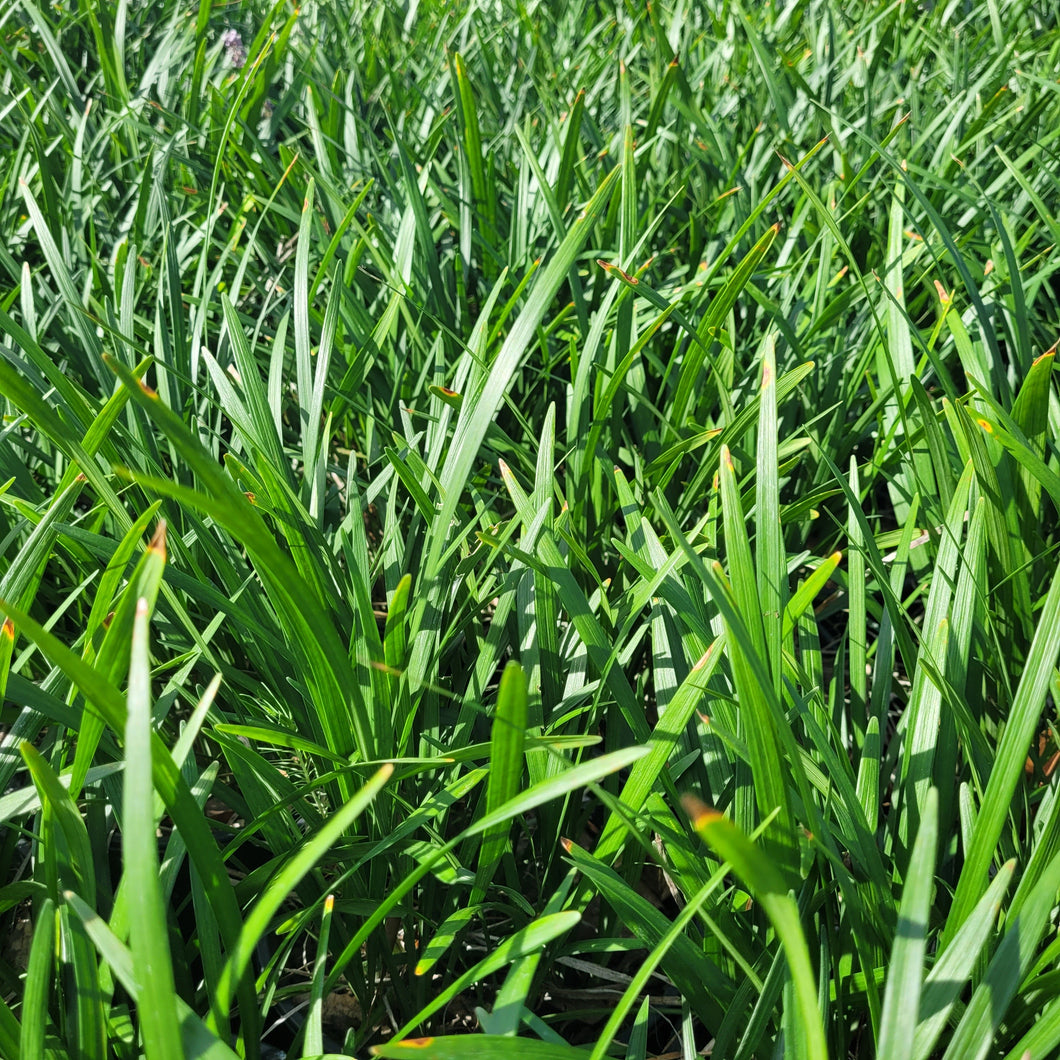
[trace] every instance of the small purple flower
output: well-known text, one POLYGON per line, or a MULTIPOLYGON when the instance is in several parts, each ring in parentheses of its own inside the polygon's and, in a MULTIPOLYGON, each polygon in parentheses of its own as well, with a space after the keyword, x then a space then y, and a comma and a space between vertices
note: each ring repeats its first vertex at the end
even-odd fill
POLYGON ((245 65, 247 54, 240 34, 238 30, 231 28, 222 34, 222 43, 225 49, 228 61, 234 68, 241 68, 245 65))

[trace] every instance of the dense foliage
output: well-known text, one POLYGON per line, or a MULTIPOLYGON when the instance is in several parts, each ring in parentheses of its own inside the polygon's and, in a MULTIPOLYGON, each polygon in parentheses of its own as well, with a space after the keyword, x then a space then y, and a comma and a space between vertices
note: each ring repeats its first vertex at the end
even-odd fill
POLYGON ((354 1055, 576 1059, 580 1057, 1050 1057, 1060 1045, 1060 810, 1055 761, 1060 631, 1060 404, 1051 375, 1060 320, 1060 29, 1052 2, 536 2, 210 3, 9 0, 0 6, 0 606, 8 619, 0 636, 0 1053, 6 1060, 354 1055))

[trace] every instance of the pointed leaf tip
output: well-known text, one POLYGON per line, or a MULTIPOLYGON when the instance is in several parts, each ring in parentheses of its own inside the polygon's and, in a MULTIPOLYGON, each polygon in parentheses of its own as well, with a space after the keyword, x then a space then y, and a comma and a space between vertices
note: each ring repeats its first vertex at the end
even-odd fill
POLYGON ((148 546, 149 550, 158 552, 163 560, 167 559, 166 544, 167 525, 166 520, 162 519, 157 525, 153 536, 148 546))
POLYGON ((687 794, 682 797, 682 804, 694 827, 697 831, 707 826, 717 820, 723 818, 723 814, 711 808, 694 795, 687 794))

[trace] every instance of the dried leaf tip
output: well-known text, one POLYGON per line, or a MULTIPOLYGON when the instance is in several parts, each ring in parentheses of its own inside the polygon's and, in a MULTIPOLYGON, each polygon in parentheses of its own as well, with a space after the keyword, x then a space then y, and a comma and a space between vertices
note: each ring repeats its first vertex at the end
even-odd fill
POLYGON ((148 397, 155 400, 159 399, 157 391, 146 384, 143 380, 139 380, 139 385, 142 392, 148 397))
POLYGON ((693 827, 699 830, 724 817, 721 813, 705 804, 697 796, 687 794, 682 797, 682 805, 692 821, 693 827))
POLYGON ((334 908, 335 898, 334 894, 330 894, 325 897, 324 910, 325 914, 331 914, 334 908))
POLYGON ((11 618, 7 617, 4 621, 2 627, 2 635, 14 641, 15 629, 14 623, 11 618))
POLYGON ((153 536, 148 547, 149 551, 154 551, 160 554, 163 561, 166 559, 166 538, 167 526, 166 522, 163 518, 157 525, 153 536))
POLYGON ((149 605, 147 599, 144 597, 139 597, 136 606, 136 617, 139 618, 146 616, 149 610, 149 605))
POLYGON ((560 844, 566 853, 570 854, 574 845, 573 841, 566 837, 561 837, 560 844))

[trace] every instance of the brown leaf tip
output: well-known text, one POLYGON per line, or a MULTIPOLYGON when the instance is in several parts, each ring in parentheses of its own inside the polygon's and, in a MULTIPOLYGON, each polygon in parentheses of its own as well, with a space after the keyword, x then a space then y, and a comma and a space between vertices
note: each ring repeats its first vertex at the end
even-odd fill
POLYGON ((14 623, 11 618, 7 617, 3 622, 2 631, 2 635, 14 641, 15 629, 14 623))
POLYGON ((689 816, 695 829, 699 830, 724 817, 721 813, 705 804, 697 796, 687 794, 682 797, 682 805, 689 816))
POLYGON ((167 526, 166 522, 163 518, 157 525, 153 536, 148 547, 150 551, 159 552, 164 562, 166 558, 166 536, 167 526))

